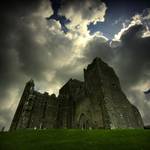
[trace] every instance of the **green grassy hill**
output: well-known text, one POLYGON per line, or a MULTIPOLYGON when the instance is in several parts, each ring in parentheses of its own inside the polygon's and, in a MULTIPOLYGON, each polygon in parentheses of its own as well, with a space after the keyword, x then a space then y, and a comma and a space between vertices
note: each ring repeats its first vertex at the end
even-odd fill
POLYGON ((60 129, 54 129, 52 130, 20 130, 13 132, 8 132, 0 133, 0 150, 114 150, 150 150, 150 130, 117 130, 86 130, 82 131, 77 129, 78 130, 72 129, 74 130, 60 129))

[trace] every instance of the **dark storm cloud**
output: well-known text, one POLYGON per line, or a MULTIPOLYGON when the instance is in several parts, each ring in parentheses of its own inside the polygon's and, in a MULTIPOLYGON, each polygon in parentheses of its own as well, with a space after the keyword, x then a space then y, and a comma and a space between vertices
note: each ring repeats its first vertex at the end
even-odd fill
MULTIPOLYGON (((28 49, 30 47, 29 43, 31 44, 33 35, 29 29, 28 30, 21 24, 20 24, 22 16, 22 18, 28 15, 36 10, 40 3, 40 1, 31 1, 33 2, 25 1, 12 1, 14 2, 6 3, 4 4, 2 9, 1 10, 1 22, 0 27, 1 31, 0 38, 0 76, 1 82, 0 87, 1 91, 1 95, 5 95, 4 93, 6 92, 8 87, 12 84, 14 84, 17 80, 18 82, 20 72, 19 72, 18 68, 20 65, 18 53, 21 55, 19 52, 21 51, 23 52, 24 51, 23 46, 21 48, 21 44, 25 44, 28 45, 28 49), (17 48, 19 42, 20 46, 20 47, 17 48), (27 40, 31 41, 27 43, 27 40)), ((28 54, 29 55, 23 56, 27 58, 31 56, 29 52, 32 49, 28 50, 28 54)), ((33 48, 37 48, 35 47, 33 46, 33 48)), ((26 46, 26 52, 27 48, 26 46)))
POLYGON ((131 27, 126 31, 122 34, 121 39, 121 40, 123 43, 127 43, 131 42, 131 44, 133 40, 137 40, 135 39, 141 38, 142 35, 145 29, 145 27, 141 24, 137 25, 135 25, 131 27))
POLYGON ((12 0, 14 1, 5 0, 5 2, 4 0, 2 4, 1 2, 1 11, 5 11, 7 14, 7 11, 11 11, 16 12, 19 10, 19 11, 22 10, 22 13, 26 12, 28 10, 33 11, 31 10, 36 9, 40 6, 38 5, 43 1, 41 0, 31 0, 33 1, 29 0, 12 0))
POLYGON ((125 31, 121 37, 121 45, 118 49, 116 55, 117 58, 118 56, 117 69, 118 67, 118 72, 120 75, 123 81, 123 84, 130 86, 149 79, 150 71, 150 37, 142 37, 143 33, 146 32, 145 27, 144 25, 136 25, 132 27, 131 27, 126 31, 125 31), (125 75, 129 74, 128 75, 128 76, 125 75), (128 82, 125 81, 127 80, 128 82))
POLYGON ((0 41, 1 45, 0 52, 0 76, 1 82, 0 86, 1 92, 1 96, 6 94, 4 93, 7 92, 8 85, 9 85, 14 81, 15 83, 17 76, 16 78, 17 72, 17 68, 18 64, 15 51, 14 50, 15 42, 12 36, 13 34, 13 30, 15 27, 15 26, 12 19, 8 20, 4 17, 5 18, 1 18, 2 24, 1 23, 0 28, 2 32, 0 35, 0 41))
POLYGON ((90 60, 88 61, 90 61, 96 57, 98 56, 102 58, 105 61, 110 63, 114 57, 114 55, 113 51, 110 46, 109 44, 109 40, 108 42, 105 38, 101 37, 96 37, 90 41, 86 46, 84 55, 90 60))
MULTIPOLYGON (((20 28, 19 26, 19 31, 17 31, 17 34, 20 34, 18 38, 16 49, 17 49, 19 59, 22 66, 21 67, 22 71, 26 74, 30 76, 33 76, 38 78, 42 77, 42 73, 48 66, 49 65, 45 62, 48 60, 47 53, 47 52, 44 48, 43 50, 43 45, 42 45, 35 40, 36 36, 38 36, 39 33, 42 32, 39 26, 35 27, 37 28, 35 32, 32 28, 33 27, 28 27, 28 24, 33 24, 31 23, 38 20, 38 18, 34 20, 34 18, 31 18, 31 20, 29 19, 27 19, 27 23, 25 23, 25 19, 23 25, 22 24, 20 28)), ((37 24, 39 24, 38 21, 37 24)))

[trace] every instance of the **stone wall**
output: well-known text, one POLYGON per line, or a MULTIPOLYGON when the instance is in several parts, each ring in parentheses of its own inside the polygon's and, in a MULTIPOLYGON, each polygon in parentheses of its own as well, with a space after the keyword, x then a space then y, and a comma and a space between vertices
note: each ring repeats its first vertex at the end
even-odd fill
POLYGON ((75 128, 76 126, 75 117, 75 113, 77 108, 77 104, 80 96, 82 95, 83 89, 83 82, 76 80, 71 79, 60 89, 58 98, 59 102, 59 109, 58 122, 58 126, 62 128, 75 128))

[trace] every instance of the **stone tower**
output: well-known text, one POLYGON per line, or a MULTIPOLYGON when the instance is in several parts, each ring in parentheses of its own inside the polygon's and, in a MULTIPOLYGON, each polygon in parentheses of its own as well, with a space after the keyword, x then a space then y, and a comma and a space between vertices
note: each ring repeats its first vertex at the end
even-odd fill
MULTIPOLYGON (((22 96, 20 100, 19 104, 15 113, 15 115, 12 121, 12 123, 10 129, 11 130, 13 130, 19 127, 19 124, 21 124, 21 119, 22 119, 23 113, 26 113, 22 111, 25 109, 25 106, 28 102, 30 96, 33 92, 34 88, 34 83, 32 79, 30 81, 26 83, 22 96)), ((26 127, 27 127, 29 116, 28 117, 27 115, 26 120, 24 120, 24 123, 22 123, 23 126, 26 127)))
POLYGON ((29 80, 31 81, 27 82, 23 93, 17 109, 15 114, 11 125, 10 130, 13 130, 21 128, 52 128, 56 127, 57 114, 58 106, 58 102, 56 97, 55 94, 50 95, 49 96, 47 92, 43 93, 43 94, 34 90, 34 84, 33 80, 29 80))
POLYGON ((54 94, 50 95, 47 93, 42 94, 34 90, 34 85, 33 80, 29 81, 26 85, 22 96, 13 120, 10 130, 14 130, 20 128, 35 128, 33 127, 42 128, 79 128, 90 129, 88 128, 97 129, 105 129, 128 128, 143 128, 143 122, 140 114, 136 107, 131 104, 126 97, 121 88, 119 80, 113 69, 105 63, 99 58, 95 58, 91 64, 84 70, 84 82, 74 79, 70 79, 59 91, 58 98, 54 94))
POLYGON ((101 128, 143 128, 143 124, 141 116, 139 112, 136 107, 131 104, 128 100, 125 95, 122 91, 119 80, 113 69, 110 67, 99 58, 95 58, 92 64, 88 65, 87 69, 84 71, 85 83, 85 90, 87 94, 87 97, 89 97, 91 104, 95 108, 92 110, 92 114, 95 114, 93 118, 93 124, 96 120, 96 126, 101 128))

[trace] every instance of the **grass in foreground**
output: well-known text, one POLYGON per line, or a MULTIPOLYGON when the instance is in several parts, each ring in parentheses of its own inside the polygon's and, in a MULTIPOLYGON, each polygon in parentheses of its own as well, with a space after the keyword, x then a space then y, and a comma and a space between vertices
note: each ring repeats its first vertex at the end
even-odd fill
POLYGON ((49 130, 20 130, 12 132, 8 132, 0 133, 0 150, 150 150, 150 130, 136 130, 134 129, 126 130, 83 130, 83 131, 78 129, 53 129, 49 130))

